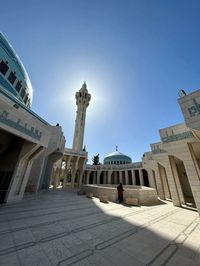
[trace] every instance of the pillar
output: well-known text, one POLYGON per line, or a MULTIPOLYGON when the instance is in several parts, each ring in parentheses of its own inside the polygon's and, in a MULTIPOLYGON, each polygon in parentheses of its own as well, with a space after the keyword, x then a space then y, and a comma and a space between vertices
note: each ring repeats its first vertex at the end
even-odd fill
POLYGON ((89 178, 91 171, 88 171, 87 169, 86 174, 86 184, 89 184, 89 178))
POLYGON ((159 169, 158 164, 157 162, 154 167, 155 176, 157 188, 157 193, 160 198, 161 199, 165 199, 165 197, 162 183, 159 169))
POLYGON ((53 182, 53 188, 56 189, 59 185, 60 181, 59 183, 60 179, 60 176, 62 168, 62 164, 63 160, 62 159, 58 161, 57 164, 56 171, 53 182))
POLYGON ((192 145, 188 143, 188 147, 187 147, 189 152, 187 160, 184 160, 184 163, 188 178, 189 183, 191 188, 194 199, 199 215, 200 215, 200 170, 197 161, 192 145))
POLYGON ((70 163, 72 157, 70 156, 64 156, 66 157, 65 164, 66 164, 65 167, 65 171, 63 183, 63 187, 65 188, 67 183, 67 176, 69 167, 69 163, 70 163))
POLYGON ((135 185, 136 185, 136 181, 135 172, 134 170, 131 170, 132 184, 135 185))
POLYGON ((123 183, 122 178, 122 171, 119 171, 119 177, 120 183, 123 183))
POLYGON ((79 188, 80 187, 83 181, 81 180, 83 179, 84 167, 86 159, 86 158, 83 157, 79 159, 79 171, 78 184, 79 188))
POLYGON ((77 170, 78 160, 79 162, 79 157, 75 157, 73 162, 72 165, 71 180, 71 187, 74 188, 75 176, 77 170))
POLYGON ((129 185, 128 174, 128 170, 125 170, 125 185, 129 185))
POLYGON ((101 184, 100 183, 100 177, 101 171, 99 170, 97 170, 97 185, 101 184))
POLYGON ((156 189, 155 178, 154 180, 153 170, 152 169, 148 169, 148 171, 147 169, 148 175, 150 187, 156 189))
POLYGON ((165 197, 166 198, 171 198, 171 197, 168 185, 166 174, 165 168, 161 165, 160 166, 160 173, 162 180, 163 186, 165 197))
POLYGON ((112 171, 108 171, 107 174, 108 172, 108 184, 111 184, 111 177, 112 171))
POLYGON ((178 173, 174 157, 173 156, 169 156, 169 160, 171 168, 172 174, 173 176, 176 189, 176 192, 179 199, 178 202, 178 206, 182 205, 180 204, 185 204, 185 200, 183 194, 180 182, 178 173))
POLYGON ((139 169, 139 173, 140 185, 143 186, 144 186, 144 182, 143 173, 142 169, 139 169))

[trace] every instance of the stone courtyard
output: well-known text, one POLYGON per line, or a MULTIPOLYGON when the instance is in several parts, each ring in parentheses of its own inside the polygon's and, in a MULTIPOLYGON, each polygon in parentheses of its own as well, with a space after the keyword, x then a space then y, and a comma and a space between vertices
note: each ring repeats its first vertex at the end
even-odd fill
POLYGON ((194 211, 181 208, 174 207, 171 202, 163 201, 162 204, 154 206, 129 207, 110 202, 107 204, 102 203, 96 198, 91 199, 77 195, 77 191, 69 189, 67 190, 57 189, 31 196, 26 196, 25 199, 18 203, 0 207, 0 266, 25 265, 58 265, 62 266, 67 265, 103 265, 107 266, 114 265, 177 265, 190 265, 194 266, 200 265, 200 222, 198 213, 194 211))

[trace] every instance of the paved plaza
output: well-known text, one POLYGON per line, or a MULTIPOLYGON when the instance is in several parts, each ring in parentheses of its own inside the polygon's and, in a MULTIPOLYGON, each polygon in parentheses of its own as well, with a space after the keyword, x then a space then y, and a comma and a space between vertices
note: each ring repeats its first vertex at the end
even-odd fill
POLYGON ((133 266, 152 265, 193 265, 200 265, 200 222, 198 213, 193 211, 174 207, 171 202, 165 202, 162 204, 155 206, 129 207, 109 202, 108 204, 100 203, 97 198, 90 199, 83 196, 78 196, 75 190, 66 190, 58 189, 32 196, 27 197, 19 203, 0 207, 0 265, 3 266, 19 265, 24 266, 35 265, 57 265, 61 266, 68 265, 103 265, 107 266, 116 265, 129 265, 133 266))

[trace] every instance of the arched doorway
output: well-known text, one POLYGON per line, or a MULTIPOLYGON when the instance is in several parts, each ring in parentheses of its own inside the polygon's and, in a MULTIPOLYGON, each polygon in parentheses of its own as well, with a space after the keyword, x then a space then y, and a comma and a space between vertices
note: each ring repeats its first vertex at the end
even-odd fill
POLYGON ((135 170, 135 174, 136 184, 138 186, 142 185, 140 183, 139 173, 139 170, 135 170))
POLYGON ((104 184, 104 172, 102 171, 100 175, 100 184, 104 184))
POLYGON ((176 166, 179 180, 181 188, 185 203, 185 205, 189 207, 193 207, 196 208, 195 202, 194 199, 191 188, 186 171, 184 164, 182 160, 176 157, 174 157, 174 159, 176 166))
POLYGON ((3 130, 0 130, 0 204, 5 202, 9 188, 11 184, 11 182, 13 175, 18 159, 18 157, 24 143, 24 140, 3 130))
POLYGON ((142 169, 143 174, 143 178, 144 186, 149 187, 150 187, 149 183, 148 174, 146 170, 144 169, 142 169))

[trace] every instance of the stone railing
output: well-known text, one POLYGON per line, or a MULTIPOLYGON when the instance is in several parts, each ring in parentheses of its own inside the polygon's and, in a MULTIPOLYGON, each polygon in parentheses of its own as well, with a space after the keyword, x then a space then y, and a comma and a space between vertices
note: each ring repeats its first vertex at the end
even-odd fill
POLYGON ((87 152, 86 151, 82 151, 76 152, 74 150, 67 148, 65 148, 64 155, 74 156, 87 157, 87 152))

